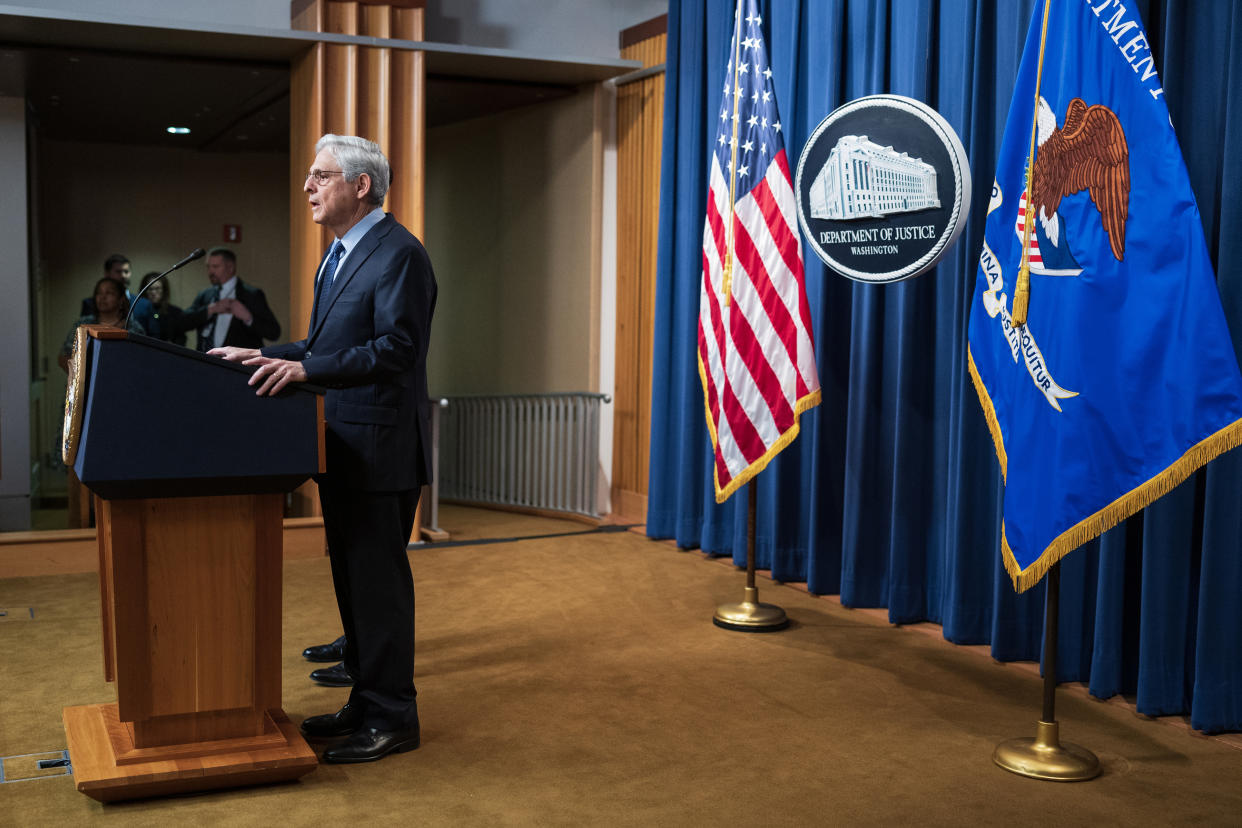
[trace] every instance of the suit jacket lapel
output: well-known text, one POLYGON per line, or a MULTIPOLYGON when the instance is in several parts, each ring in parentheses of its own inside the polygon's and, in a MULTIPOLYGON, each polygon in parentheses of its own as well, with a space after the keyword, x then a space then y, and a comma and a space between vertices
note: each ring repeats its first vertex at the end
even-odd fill
POLYGON ((308 337, 308 342, 318 333, 336 301, 350 281, 392 228, 396 221, 389 214, 367 233, 363 237, 354 247, 337 273, 334 281, 321 296, 318 314, 312 314, 312 329, 308 337))

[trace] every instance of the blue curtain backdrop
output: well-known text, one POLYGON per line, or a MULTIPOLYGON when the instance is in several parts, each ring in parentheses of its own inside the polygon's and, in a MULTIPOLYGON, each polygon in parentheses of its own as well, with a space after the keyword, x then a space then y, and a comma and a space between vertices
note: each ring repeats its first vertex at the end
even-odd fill
MULTIPOLYGON (((972 214, 964 234, 935 271, 893 286, 857 284, 831 273, 803 246, 824 402, 803 417, 803 433, 758 479, 757 562, 780 581, 805 581, 812 594, 839 594, 847 607, 886 607, 893 623, 934 620, 956 644, 989 644, 1000 661, 1041 658, 1044 585, 1015 595, 1000 558, 1000 470, 965 361, 967 322, 995 161, 1034 0, 768 0, 761 2, 777 95, 792 166, 813 128, 834 108, 859 96, 892 92, 926 101, 947 119, 965 144, 973 174, 972 214)), ((1138 515, 1066 557, 1062 565, 1058 677, 1087 683, 1096 697, 1131 694, 1144 715, 1189 714, 1194 727, 1211 733, 1242 728, 1242 449, 1225 455, 1138 515)), ((711 451, 695 354, 708 148, 720 99, 734 4, 729 0, 670 0, 660 211, 648 533, 745 563, 745 495, 716 506, 711 485, 711 451)), ((1199 206, 1235 348, 1242 342, 1242 206, 1238 198, 1242 175, 1242 12, 1235 3, 1126 0, 1145 23, 1199 206)))

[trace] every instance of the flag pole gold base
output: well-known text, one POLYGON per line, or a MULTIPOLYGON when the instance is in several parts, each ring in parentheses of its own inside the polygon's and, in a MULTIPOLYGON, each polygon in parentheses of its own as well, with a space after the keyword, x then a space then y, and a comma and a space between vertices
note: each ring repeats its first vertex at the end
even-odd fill
POLYGON ((766 632, 782 630, 789 625, 789 618, 780 606, 758 602, 758 588, 747 586, 744 591, 744 600, 740 603, 722 604, 717 607, 713 620, 714 624, 719 627, 732 630, 750 632, 766 632))
POLYGON ((1041 780, 1066 782, 1085 781, 1096 777, 1101 771, 1100 763, 1095 755, 1085 748, 1069 743, 1061 743, 1058 736, 1059 726, 1057 722, 1039 721, 1037 727, 1037 735, 1033 738, 1019 738, 1008 740, 998 745, 993 754, 993 761, 1002 768, 1017 774, 1041 780))

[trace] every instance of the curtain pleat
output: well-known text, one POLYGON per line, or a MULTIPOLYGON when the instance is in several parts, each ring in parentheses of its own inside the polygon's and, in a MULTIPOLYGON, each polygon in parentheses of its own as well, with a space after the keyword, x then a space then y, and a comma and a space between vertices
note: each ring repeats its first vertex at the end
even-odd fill
MULTIPOLYGON (((757 559, 778 581, 804 581, 812 594, 839 594, 846 607, 886 607, 893 623, 935 621, 955 644, 989 644, 997 660, 1039 660, 1042 652, 1044 585, 1016 595, 999 559, 1001 471, 966 367, 967 322, 992 178, 1028 23, 1036 0, 768 0, 762 7, 782 124, 793 163, 816 125, 835 107, 860 96, 892 92, 926 101, 945 117, 966 146, 973 178, 970 216, 964 233, 935 271, 890 286, 859 284, 830 273, 804 244, 805 270, 824 402, 803 417, 801 435, 758 478, 757 559)), ((1234 450, 1143 511, 1063 560, 1057 676, 1085 683, 1098 698, 1131 694, 1144 715, 1189 714, 1194 727, 1209 732, 1242 729, 1242 507, 1242 453, 1234 450)), ((734 4, 728 0, 670 0, 653 374, 648 534, 745 564, 745 496, 716 505, 712 492, 711 451, 695 354, 708 151, 720 100, 734 4)), ((1232 3, 1140 2, 1128 4, 1143 17, 1194 189, 1236 350, 1242 338, 1242 213, 1234 195, 1242 181, 1242 16, 1232 3)))

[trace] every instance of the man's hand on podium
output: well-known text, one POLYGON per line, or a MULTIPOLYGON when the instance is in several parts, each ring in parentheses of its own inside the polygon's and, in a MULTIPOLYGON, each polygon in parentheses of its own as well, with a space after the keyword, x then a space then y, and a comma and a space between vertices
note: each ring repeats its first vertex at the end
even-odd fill
POLYGON ((207 354, 221 357, 228 361, 239 362, 244 365, 259 366, 247 383, 252 386, 259 385, 256 391, 257 395, 273 395, 280 392, 289 382, 307 382, 307 375, 301 362, 285 360, 263 356, 259 350, 226 346, 209 350, 207 354))
POLYGON ((227 361, 236 362, 243 362, 248 359, 261 356, 261 352, 257 349, 243 348, 232 346, 223 346, 210 349, 206 354, 221 357, 227 361))

